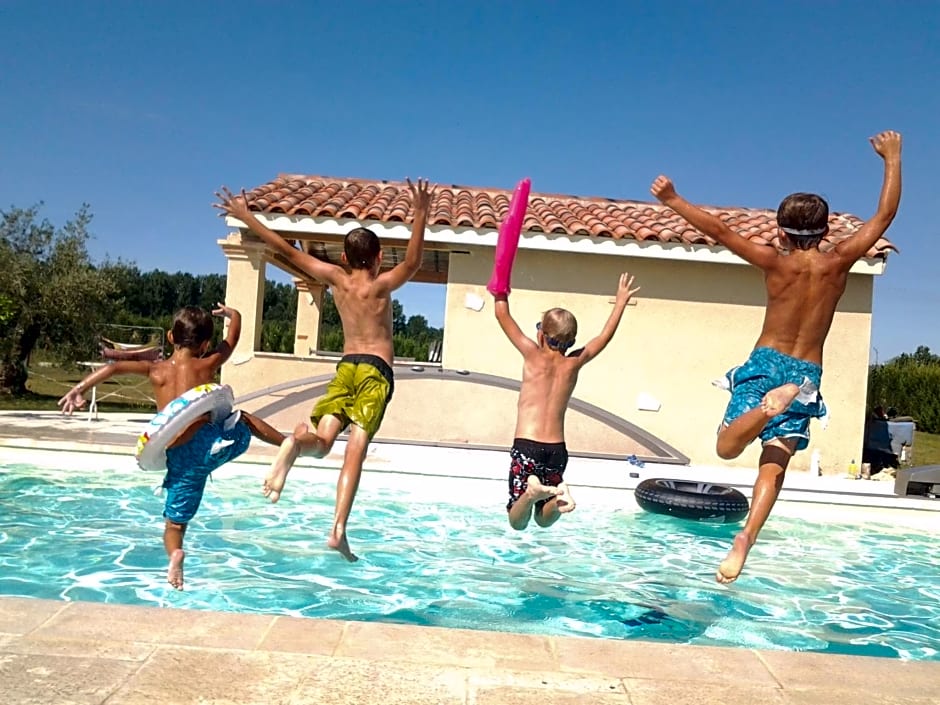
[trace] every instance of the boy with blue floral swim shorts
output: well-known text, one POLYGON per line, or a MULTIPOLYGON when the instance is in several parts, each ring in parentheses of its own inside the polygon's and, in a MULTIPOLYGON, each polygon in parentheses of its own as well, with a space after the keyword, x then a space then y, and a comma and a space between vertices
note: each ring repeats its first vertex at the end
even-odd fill
POLYGON ((427 181, 419 179, 416 186, 407 180, 414 209, 412 231, 403 260, 390 269, 382 270, 382 251, 378 237, 369 229, 358 226, 345 235, 341 266, 324 261, 295 248, 282 237, 259 222, 251 211, 244 191, 237 197, 223 187, 218 206, 225 213, 236 217, 301 272, 330 286, 343 329, 344 354, 337 366, 336 375, 310 415, 316 431, 312 433, 305 423, 299 424, 292 435, 285 440, 264 483, 263 492, 273 503, 278 501, 293 463, 301 453, 323 458, 327 454, 341 431, 350 429, 338 482, 334 521, 326 544, 351 562, 359 560, 348 545, 346 526, 358 487, 369 443, 379 429, 394 388, 393 376, 392 293, 411 279, 421 267, 426 223, 433 190, 427 181))
POLYGON ((763 444, 751 507, 744 529, 735 538, 733 547, 717 569, 716 581, 727 584, 736 580, 778 496, 791 456, 808 445, 810 419, 823 416, 827 411, 818 390, 821 384, 823 347, 839 301, 845 289, 849 270, 883 235, 897 213, 901 190, 901 135, 887 130, 869 140, 884 163, 884 175, 877 211, 856 233, 832 246, 819 247, 828 232, 829 211, 827 202, 816 194, 796 193, 784 198, 777 211, 780 248, 756 243, 730 229, 720 218, 693 205, 677 194, 670 179, 661 175, 652 184, 651 193, 702 232, 764 272, 768 300, 762 330, 748 362, 728 372, 723 385, 733 394, 718 434, 716 450, 721 458, 735 458, 758 436, 763 444))
MULTIPOLYGON (((236 411, 226 419, 214 420, 206 413, 172 439, 166 450, 166 472, 162 485, 166 491, 165 508, 164 546, 169 559, 167 580, 176 589, 183 589, 185 552, 181 546, 189 523, 198 510, 209 475, 217 468, 243 454, 254 436, 270 444, 280 446, 285 436, 258 418, 246 412, 236 411)), ((120 360, 96 370, 77 384, 58 402, 65 414, 84 406, 83 390, 93 387, 114 375, 129 374, 149 377, 158 410, 163 410, 187 391, 211 383, 222 364, 230 357, 240 337, 241 317, 237 310, 219 303, 213 314, 229 318, 227 337, 213 350, 209 350, 215 325, 209 312, 197 307, 185 307, 176 314, 167 338, 175 350, 167 360, 120 360)))
POLYGON ((564 417, 581 369, 605 348, 617 330, 627 303, 638 288, 633 288, 633 277, 624 272, 620 277, 614 306, 601 332, 582 348, 569 352, 577 333, 577 322, 572 313, 559 307, 544 312, 537 326, 536 340, 532 340, 524 334, 510 313, 507 293, 494 293, 494 310, 497 321, 509 340, 523 356, 523 371, 517 407, 517 419, 510 456, 508 518, 510 526, 517 530, 524 530, 533 516, 537 525, 547 527, 555 523, 561 515, 575 510, 575 504, 564 478, 568 457, 564 431, 564 417))

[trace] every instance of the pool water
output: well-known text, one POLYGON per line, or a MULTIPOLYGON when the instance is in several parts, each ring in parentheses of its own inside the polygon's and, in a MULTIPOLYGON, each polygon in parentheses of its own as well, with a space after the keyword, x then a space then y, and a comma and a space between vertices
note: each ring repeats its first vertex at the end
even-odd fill
POLYGON ((323 545, 333 512, 335 471, 296 467, 281 503, 272 506, 258 494, 263 466, 235 465, 217 471, 186 537, 186 591, 176 591, 166 584, 161 518, 162 502, 149 488, 159 477, 136 470, 129 459, 112 456, 72 463, 66 453, 55 453, 63 470, 44 465, 0 463, 0 595, 389 622, 552 635, 571 635, 940 660, 940 533, 921 533, 875 524, 860 527, 775 516, 770 520, 740 580, 728 589, 713 582, 714 569, 725 554, 737 527, 691 522, 586 502, 550 529, 513 532, 506 524, 503 483, 401 475, 365 475, 350 522, 350 543, 362 560, 350 565, 323 545))

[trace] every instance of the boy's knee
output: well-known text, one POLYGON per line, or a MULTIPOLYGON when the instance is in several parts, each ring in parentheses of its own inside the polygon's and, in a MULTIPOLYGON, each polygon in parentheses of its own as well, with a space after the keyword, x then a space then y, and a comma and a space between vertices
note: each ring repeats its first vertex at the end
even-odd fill
POLYGON ((719 457, 726 460, 730 460, 738 457, 743 449, 736 446, 720 438, 716 444, 716 452, 719 457))

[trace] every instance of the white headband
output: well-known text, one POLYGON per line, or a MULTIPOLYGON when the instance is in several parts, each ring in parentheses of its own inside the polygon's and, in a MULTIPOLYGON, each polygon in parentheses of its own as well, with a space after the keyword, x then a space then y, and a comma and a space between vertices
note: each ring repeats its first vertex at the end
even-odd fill
POLYGON ((824 234, 827 230, 827 226, 821 227, 823 228, 808 230, 801 230, 784 227, 779 228, 786 234, 794 236, 815 236, 824 234))

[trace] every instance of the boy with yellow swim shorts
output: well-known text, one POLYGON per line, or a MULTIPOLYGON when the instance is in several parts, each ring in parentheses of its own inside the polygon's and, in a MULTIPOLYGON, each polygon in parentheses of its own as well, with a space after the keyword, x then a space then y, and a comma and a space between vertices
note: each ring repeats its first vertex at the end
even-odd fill
POLYGON ((392 292, 407 283, 419 270, 423 256, 425 228, 433 191, 426 180, 419 179, 417 185, 408 182, 414 209, 413 228, 404 259, 392 268, 382 271, 382 250, 377 236, 367 228, 357 227, 345 235, 342 267, 326 262, 293 247, 284 238, 257 221, 251 211, 244 191, 237 197, 223 187, 218 208, 240 220, 265 242, 303 273, 330 286, 341 321, 344 337, 344 355, 338 364, 336 375, 310 415, 316 432, 301 423, 284 442, 264 482, 263 491, 273 502, 278 501, 293 463, 300 454, 322 457, 328 453, 339 433, 350 426, 342 468, 339 476, 333 526, 326 544, 350 561, 358 560, 348 545, 346 526, 359 483, 369 443, 378 431, 393 390, 392 292))

